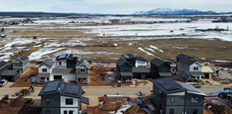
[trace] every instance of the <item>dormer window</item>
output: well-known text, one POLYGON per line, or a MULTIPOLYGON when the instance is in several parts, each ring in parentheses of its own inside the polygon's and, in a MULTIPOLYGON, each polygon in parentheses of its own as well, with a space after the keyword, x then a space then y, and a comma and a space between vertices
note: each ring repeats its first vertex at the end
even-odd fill
POLYGON ((194 67, 194 71, 197 71, 198 69, 198 67, 194 67))
POLYGON ((43 67, 42 72, 47 72, 47 70, 48 69, 44 68, 43 67))

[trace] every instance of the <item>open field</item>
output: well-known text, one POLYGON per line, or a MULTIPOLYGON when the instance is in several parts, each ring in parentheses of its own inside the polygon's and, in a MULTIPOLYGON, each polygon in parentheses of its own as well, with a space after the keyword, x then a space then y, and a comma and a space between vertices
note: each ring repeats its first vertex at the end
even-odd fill
MULTIPOLYGON (((201 29, 212 28, 218 26, 224 28, 229 27, 230 24, 216 23, 212 23, 209 21, 199 21, 187 23, 181 23, 137 24, 114 24, 106 23, 108 18, 99 18, 98 22, 104 21, 106 24, 101 23, 97 24, 91 24, 81 23, 81 19, 73 20, 79 22, 79 24, 67 23, 71 20, 37 20, 35 24, 29 25, 8 26, 4 25, 5 30, 6 31, 0 34, 6 34, 8 38, 0 40, 0 59, 8 61, 11 61, 24 54, 29 56, 31 61, 39 61, 48 58, 55 58, 56 55, 67 53, 77 53, 80 57, 87 58, 97 61, 104 61, 115 62, 117 58, 119 58, 121 54, 125 54, 130 53, 141 56, 149 60, 153 59, 154 57, 158 57, 162 59, 166 59, 171 61, 175 61, 175 58, 178 54, 183 53, 192 56, 200 61, 206 61, 223 60, 232 61, 232 31, 218 32, 195 32, 195 28, 203 28, 201 29), (38 39, 33 39, 33 36, 38 36, 38 39), (171 29, 175 32, 170 32, 171 29), (53 24, 48 24, 54 22, 53 24)), ((135 20, 140 20, 145 18, 137 18, 135 20)), ((95 19, 86 19, 91 21, 95 19)), ((97 21, 97 17, 95 21, 97 21)))

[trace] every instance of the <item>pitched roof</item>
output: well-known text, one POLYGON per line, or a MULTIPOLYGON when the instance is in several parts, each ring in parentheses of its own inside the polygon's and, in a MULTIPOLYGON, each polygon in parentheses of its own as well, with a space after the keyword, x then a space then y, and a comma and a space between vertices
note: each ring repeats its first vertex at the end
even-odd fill
POLYGON ((68 54, 63 54, 65 55, 60 55, 56 57, 56 60, 60 60, 67 59, 68 54))
POLYGON ((45 60, 42 64, 41 63, 39 67, 45 64, 46 65, 50 67, 52 67, 54 63, 52 59, 49 59, 45 60))
POLYGON ((196 62, 196 60, 194 58, 187 55, 181 54, 180 54, 175 58, 179 59, 179 61, 187 65, 190 65, 196 62))
POLYGON ((83 59, 82 58, 80 62, 79 60, 76 64, 76 66, 78 66, 82 64, 84 64, 87 68, 91 67, 89 65, 89 62, 87 60, 83 59))
POLYGON ((89 105, 89 99, 85 97, 81 97, 80 102, 85 104, 89 105))
POLYGON ((159 79, 151 79, 151 80, 155 86, 157 86, 163 93, 168 94, 172 93, 183 92, 185 91, 181 85, 175 81, 170 78, 161 78, 159 79))
POLYGON ((4 76, 12 76, 16 75, 18 71, 16 70, 4 70, 1 75, 4 76))
POLYGON ((66 84, 62 78, 61 80, 49 81, 47 81, 39 93, 38 96, 41 96, 53 94, 59 94, 63 96, 65 96, 77 98, 82 99, 81 102, 86 103, 84 104, 89 104, 89 102, 88 98, 83 97, 83 99, 81 95, 82 95, 82 86, 78 84, 67 83, 66 84))
POLYGON ((23 61, 27 60, 28 58, 29 60, 29 57, 25 55, 24 55, 19 58, 19 59, 23 61))
POLYGON ((149 62, 157 67, 161 66, 161 65, 165 63, 161 60, 157 58, 155 58, 149 62))
POLYGON ((126 59, 136 59, 136 56, 132 54, 125 54, 123 55, 120 56, 126 59))
POLYGON ((4 66, 8 64, 4 61, 0 61, 0 69, 4 66))
POLYGON ((181 85, 187 92, 188 93, 195 94, 205 96, 207 95, 201 91, 188 83, 178 82, 177 83, 181 84, 181 85))
POLYGON ((121 58, 117 60, 116 63, 119 67, 126 63, 127 63, 132 66, 132 65, 123 58, 121 58))
POLYGON ((140 56, 136 56, 136 59, 139 60, 144 61, 148 61, 146 59, 140 56))

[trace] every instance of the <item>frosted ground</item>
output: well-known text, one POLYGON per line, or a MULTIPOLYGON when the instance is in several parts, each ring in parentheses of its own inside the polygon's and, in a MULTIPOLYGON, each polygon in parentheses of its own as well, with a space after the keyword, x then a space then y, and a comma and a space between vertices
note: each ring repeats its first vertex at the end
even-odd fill
POLYGON ((77 53, 79 56, 92 59, 111 59, 114 61, 122 54, 127 53, 131 53, 143 56, 148 59, 151 59, 155 57, 159 57, 163 59, 174 59, 175 56, 180 53, 186 53, 192 55, 192 53, 199 53, 196 57, 201 58, 205 58, 211 60, 232 60, 231 56, 229 54, 232 50, 231 44, 232 38, 232 32, 229 28, 232 28, 232 23, 212 23, 210 19, 204 19, 187 23, 167 23, 145 24, 109 24, 109 19, 120 19, 138 21, 173 21, 178 20, 180 21, 188 19, 177 18, 171 19, 137 17, 133 18, 125 17, 96 17, 92 18, 65 19, 63 18, 44 20, 37 20, 30 24, 26 24, 15 26, 4 26, 6 30, 4 34, 8 35, 8 38, 0 40, 0 59, 7 61, 12 59, 20 55, 25 54, 29 56, 31 60, 42 60, 48 58, 53 58, 59 54, 72 53, 77 53), (206 29, 208 28, 221 28, 228 29, 230 31, 218 32, 196 32, 195 29, 206 29), (223 54, 221 50, 224 50, 227 55, 225 57, 218 55, 223 54), (32 36, 38 36, 40 39, 33 39, 32 36), (210 51, 212 52, 212 55, 205 53, 210 51), (214 53, 219 53, 216 57, 214 53), (68 23, 72 21, 77 23, 68 23), (190 40, 182 40, 184 39, 192 39, 190 40), (198 44, 196 46, 192 43, 198 44), (199 50, 203 51, 200 53, 199 50))

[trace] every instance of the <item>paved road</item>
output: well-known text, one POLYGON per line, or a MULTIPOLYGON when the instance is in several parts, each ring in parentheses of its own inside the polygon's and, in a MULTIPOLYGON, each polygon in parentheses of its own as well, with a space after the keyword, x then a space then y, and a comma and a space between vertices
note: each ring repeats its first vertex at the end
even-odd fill
MULTIPOLYGON (((117 93, 117 92, 122 95, 126 95, 130 96, 132 95, 136 96, 135 92, 136 93, 138 93, 136 92, 141 91, 147 94, 148 96, 150 93, 151 88, 149 87, 123 87, 119 88, 111 87, 92 86, 93 87, 85 86, 83 88, 86 93, 85 92, 84 96, 103 96, 105 94, 110 94, 112 95, 117 93)), ((0 88, 0 96, 4 96, 5 94, 9 94, 10 96, 14 93, 22 89, 21 87, 16 87, 12 88, 0 88)), ((36 91, 27 97, 37 97, 37 96, 41 89, 41 87, 36 87, 35 90, 36 91)))
MULTIPOLYGON (((150 95, 150 89, 151 91, 152 87, 121 87, 115 88, 117 87, 101 86, 83 86, 83 88, 86 93, 85 92, 84 96, 103 96, 105 94, 110 94, 112 95, 117 93, 117 92, 122 95, 132 96, 136 96, 136 94, 138 91, 142 91, 143 92, 147 94, 145 95, 150 95)), ((231 85, 213 86, 206 85, 199 88, 199 89, 205 93, 209 93, 211 92, 223 90, 224 87, 230 87, 231 85)), ((5 94, 9 94, 10 96, 14 93, 20 90, 22 88, 20 87, 15 87, 13 88, 0 88, 0 96, 4 96, 5 94)), ((31 97, 39 97, 37 96, 41 89, 41 87, 36 87, 35 90, 35 92, 28 96, 31 97)))

